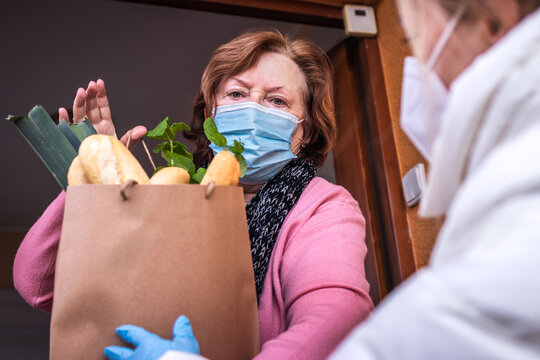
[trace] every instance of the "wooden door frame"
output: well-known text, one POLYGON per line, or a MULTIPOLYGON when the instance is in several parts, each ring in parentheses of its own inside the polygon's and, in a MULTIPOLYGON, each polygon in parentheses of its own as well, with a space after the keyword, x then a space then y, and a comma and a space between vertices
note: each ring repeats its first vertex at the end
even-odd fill
POLYGON ((375 179, 377 199, 380 207, 377 219, 382 235, 388 263, 389 279, 389 286, 391 290, 414 272, 416 268, 406 212, 406 206, 402 189, 399 162, 384 78, 382 65, 377 38, 363 38, 361 39, 348 39, 351 43, 349 47, 357 72, 357 82, 360 88, 360 95, 363 100, 363 108, 366 114, 366 125, 368 138, 363 140, 371 142, 369 157, 373 163, 372 169, 375 179))
MULTIPOLYGON (((117 0, 122 1, 149 4, 195 10, 251 17, 330 27, 343 28, 343 19, 342 6, 346 1, 332 0, 245 0, 117 0)), ((359 3, 374 6, 380 0, 351 0, 346 3, 359 3)))
POLYGON ((305 24, 325 26, 338 28, 343 26, 342 12, 340 7, 333 6, 322 4, 316 4, 298 1, 282 0, 215 0, 211 1, 205 0, 119 0, 130 2, 158 5, 179 8, 250 17, 292 22, 296 22, 305 24))
MULTIPOLYGON (((415 271, 415 263, 401 184, 401 178, 382 65, 379 49, 379 39, 375 38, 349 38, 345 41, 349 68, 356 84, 355 92, 359 101, 354 103, 361 116, 352 117, 347 121, 353 121, 359 136, 356 151, 361 151, 362 160, 354 167, 339 161, 335 162, 337 183, 346 187, 364 207, 364 212, 369 211, 367 235, 367 243, 372 255, 365 261, 373 281, 378 281, 372 288, 372 296, 377 303, 389 291, 415 271), (361 174, 367 178, 356 181, 344 180, 353 178, 361 174)), ((343 28, 342 1, 306 0, 146 0, 114 0, 220 13, 330 27, 343 28)), ((379 0, 370 0, 356 1, 351 2, 376 6, 379 0)))

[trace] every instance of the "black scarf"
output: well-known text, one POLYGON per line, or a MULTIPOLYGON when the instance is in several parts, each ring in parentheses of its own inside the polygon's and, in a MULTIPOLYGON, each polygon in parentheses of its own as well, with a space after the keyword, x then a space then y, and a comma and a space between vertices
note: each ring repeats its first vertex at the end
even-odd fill
POLYGON ((301 195, 305 188, 314 177, 317 169, 311 162, 300 159, 294 159, 261 188, 246 207, 247 220, 248 224, 257 295, 259 299, 274 245, 284 220, 301 195))

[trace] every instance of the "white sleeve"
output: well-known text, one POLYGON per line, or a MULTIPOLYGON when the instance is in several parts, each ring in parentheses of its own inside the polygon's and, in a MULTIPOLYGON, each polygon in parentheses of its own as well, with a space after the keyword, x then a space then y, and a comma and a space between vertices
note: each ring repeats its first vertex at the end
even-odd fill
POLYGON ((470 250, 450 262, 422 269, 391 293, 365 322, 357 327, 335 351, 331 356, 332 360, 355 359, 540 359, 540 282, 537 277, 540 272, 540 220, 539 207, 526 206, 534 199, 530 198, 507 209, 490 218, 490 224, 485 223, 467 238, 458 240, 471 240, 470 250))
POLYGON ((186 352, 169 350, 158 359, 159 360, 208 360, 208 359, 202 356, 191 353, 186 352))
POLYGON ((518 354, 513 347, 507 347, 505 342, 497 339, 502 333, 497 334, 497 330, 490 331, 491 323, 477 310, 465 303, 437 281, 428 271, 413 277, 380 305, 368 320, 356 328, 331 356, 331 360, 358 359, 413 359, 417 360, 446 359, 537 359, 539 354, 518 354))

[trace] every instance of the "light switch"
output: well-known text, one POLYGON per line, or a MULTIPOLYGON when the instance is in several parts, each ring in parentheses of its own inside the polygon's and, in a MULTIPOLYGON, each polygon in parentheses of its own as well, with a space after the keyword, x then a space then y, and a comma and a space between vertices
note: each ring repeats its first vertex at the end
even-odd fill
POLYGON ((372 6, 354 5, 348 4, 343 6, 343 16, 346 34, 349 36, 358 36, 362 37, 373 36, 377 35, 377 29, 374 10, 372 6))
POLYGON ((406 201, 408 206, 411 207, 415 205, 419 202, 425 187, 426 182, 425 169, 424 165, 421 163, 419 163, 406 173, 402 180, 403 189, 406 201))

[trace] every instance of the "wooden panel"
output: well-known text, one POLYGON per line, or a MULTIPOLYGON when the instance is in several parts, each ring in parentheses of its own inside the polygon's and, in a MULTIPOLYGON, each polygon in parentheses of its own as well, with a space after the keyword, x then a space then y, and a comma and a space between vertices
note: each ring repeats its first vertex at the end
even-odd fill
POLYGON ((285 21, 316 25, 343 28, 342 8, 338 6, 316 3, 299 1, 281 0, 274 0, 270 1, 266 0, 119 0, 132 2, 151 4, 213 12, 285 21))
MULTIPOLYGON (((401 129, 399 122, 400 110, 403 61, 411 52, 399 22, 398 12, 396 7, 395 0, 381 0, 376 9, 379 32, 378 41, 391 119, 394 132, 395 142, 400 168, 401 177, 417 163, 422 162, 427 165, 424 159, 401 129)), ((418 207, 407 208, 407 217, 412 240, 413 250, 416 268, 422 267, 428 263, 429 257, 441 223, 441 219, 423 219, 418 216, 417 211, 418 207)))
POLYGON ((317 3, 329 5, 337 6, 341 7, 346 4, 351 4, 368 5, 373 6, 380 2, 380 0, 297 0, 300 1, 310 3, 317 3))
POLYGON ((336 80, 336 114, 338 123, 339 137, 335 155, 336 179, 339 184, 345 186, 359 202, 368 223, 367 243, 369 250, 373 252, 367 259, 368 280, 374 287, 373 299, 377 302, 377 296, 381 297, 415 271, 415 265, 401 184, 400 171, 388 101, 377 39, 369 38, 364 39, 348 38, 344 43, 331 50, 329 54, 334 64, 336 80))
POLYGON ((14 258, 19 245, 26 233, 12 232, 0 232, 0 288, 4 289, 7 288, 13 288, 13 275, 12 271, 14 258))
POLYGON ((334 159, 336 182, 346 188, 359 203, 366 221, 366 242, 368 250, 365 264, 367 279, 370 284, 370 296, 376 305, 388 291, 388 284, 385 275, 385 258, 382 240, 382 235, 376 219, 378 215, 377 204, 373 196, 375 186, 368 157, 366 156, 368 144, 365 140, 368 136, 363 125, 365 120, 355 74, 354 62, 348 51, 345 43, 341 43, 329 52, 335 71, 335 82, 336 118, 338 129, 338 137, 334 153, 334 159))
POLYGON ((382 66, 377 39, 373 38, 364 38, 356 41, 359 43, 358 53, 359 67, 361 74, 360 82, 363 86, 364 102, 368 122, 374 166, 372 170, 376 171, 380 194, 379 193, 382 216, 381 220, 391 267, 392 283, 394 287, 415 271, 415 265, 408 225, 404 197, 401 182, 399 163, 395 143, 394 132, 389 110, 382 66))

